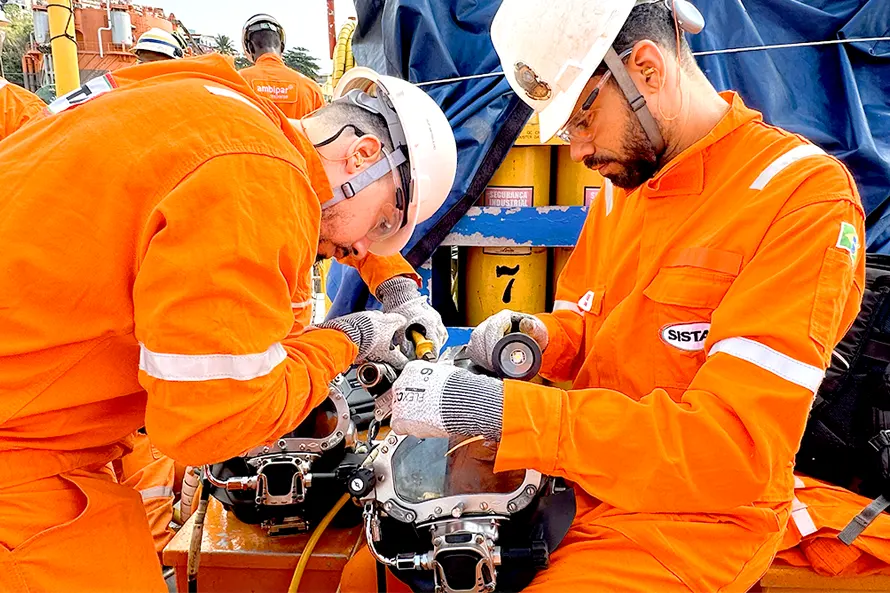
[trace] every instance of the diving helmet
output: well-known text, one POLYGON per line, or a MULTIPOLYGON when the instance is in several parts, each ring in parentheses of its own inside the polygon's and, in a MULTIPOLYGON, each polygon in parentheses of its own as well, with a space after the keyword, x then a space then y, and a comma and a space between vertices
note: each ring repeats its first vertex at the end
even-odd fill
MULTIPOLYGON (((363 516, 367 542, 372 555, 415 591, 442 593, 467 593, 522 590, 538 571, 548 565, 550 555, 566 534, 575 514, 574 492, 561 481, 532 470, 519 470, 494 473, 497 442, 452 437, 424 439, 390 433, 373 448, 361 467, 346 482, 350 492, 364 507, 363 516)), ((476 373, 480 370, 471 364, 464 348, 445 351, 438 364, 455 364, 476 373)), ((375 399, 379 405, 382 395, 375 399)))
POLYGON ((205 478, 212 486, 211 494, 216 498, 242 522, 263 525, 271 535, 282 535, 307 530, 330 509, 333 503, 345 492, 343 471, 353 471, 366 455, 366 450, 356 452, 355 428, 346 396, 341 388, 347 385, 344 376, 338 376, 330 386, 328 397, 295 429, 273 442, 256 447, 235 458, 205 467, 205 478))

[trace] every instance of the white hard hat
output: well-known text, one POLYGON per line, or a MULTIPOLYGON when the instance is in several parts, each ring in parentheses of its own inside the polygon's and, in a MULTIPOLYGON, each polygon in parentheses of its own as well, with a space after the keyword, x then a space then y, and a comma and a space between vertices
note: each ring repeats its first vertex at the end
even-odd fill
POLYGON ((491 38, 502 64, 507 80, 519 97, 539 114, 541 140, 548 140, 567 122, 582 91, 610 48, 635 5, 637 0, 503 0, 492 22, 491 38))
POLYGON ((387 113, 381 113, 389 126, 391 139, 397 153, 403 145, 406 149, 410 174, 407 219, 406 225, 391 237, 372 244, 371 251, 380 255, 394 254, 406 245, 417 224, 428 219, 441 207, 451 190, 456 173, 457 153, 453 132, 447 118, 436 102, 417 86, 396 77, 380 75, 367 67, 355 67, 346 72, 340 80, 334 92, 334 101, 357 89, 381 101, 377 106, 393 110, 398 118, 387 119, 387 113))
POLYGON ((185 48, 183 46, 174 34, 163 29, 155 27, 150 29, 141 35, 133 49, 134 52, 145 51, 149 51, 169 56, 172 59, 183 57, 185 48))
POLYGON ((280 46, 280 50, 283 54, 286 44, 286 36, 284 28, 275 17, 264 13, 259 13, 249 18, 242 27, 242 48, 245 56, 255 61, 254 53, 254 49, 250 40, 250 36, 254 33, 264 30, 269 30, 277 32, 281 40, 280 46))

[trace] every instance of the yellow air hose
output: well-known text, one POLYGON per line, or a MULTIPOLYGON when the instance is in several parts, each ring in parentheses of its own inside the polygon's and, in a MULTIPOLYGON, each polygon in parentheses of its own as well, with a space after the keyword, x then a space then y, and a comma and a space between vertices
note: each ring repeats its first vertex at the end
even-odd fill
POLYGON ((351 41, 356 25, 355 21, 349 20, 340 30, 334 54, 332 81, 332 87, 335 88, 343 74, 355 64, 351 49, 351 41))
POLYGON ((297 593, 304 573, 316 545, 324 532, 338 512, 343 508, 350 499, 350 495, 346 492, 338 501, 330 511, 323 518, 316 527, 302 552, 290 584, 288 589, 288 593, 297 593))

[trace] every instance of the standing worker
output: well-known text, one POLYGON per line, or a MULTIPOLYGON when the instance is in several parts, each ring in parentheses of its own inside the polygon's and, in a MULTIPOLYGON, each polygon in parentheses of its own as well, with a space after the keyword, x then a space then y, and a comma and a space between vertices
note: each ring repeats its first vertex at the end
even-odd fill
POLYGON ((133 50, 139 63, 144 63, 174 59, 183 58, 186 47, 185 40, 177 33, 172 33, 160 28, 154 27, 143 33, 139 38, 133 50))
POLYGON ((115 481, 108 464, 130 450, 132 433, 144 425, 158 450, 184 464, 199 465, 223 461, 293 430, 328 394, 330 381, 356 361, 381 360, 400 365, 407 360, 393 344, 408 323, 418 323, 439 349, 447 336, 440 318, 418 292, 415 273, 398 254, 418 222, 433 214, 451 189, 456 165, 456 147, 448 121, 432 99, 407 82, 360 69, 344 80, 338 100, 293 125, 271 102, 257 95, 221 55, 131 67, 92 81, 48 106, 51 113, 0 145, 0 238, 0 304, 0 565, 0 591, 166 591, 139 495, 115 481), (297 314, 311 304, 311 267, 317 258, 352 257, 385 310, 354 313, 308 331, 297 314))
POLYGON ((858 313, 864 278, 864 215, 854 182, 846 167, 803 138, 768 125, 733 92, 717 93, 697 65, 680 31, 695 32, 703 25, 699 11, 683 0, 504 0, 492 24, 492 39, 513 90, 538 113, 543 138, 557 133, 571 143, 571 157, 610 180, 594 201, 578 243, 558 283, 554 313, 532 316, 506 311, 489 318, 472 333, 469 352, 476 363, 491 368, 492 347, 514 321, 544 349, 541 375, 552 381, 573 380, 572 390, 474 375, 455 367, 410 363, 394 386, 393 429, 418 436, 477 435, 500 441, 495 471, 529 468, 571 480, 579 503, 572 529, 527 591, 747 591, 769 569, 792 510, 794 461, 813 399, 836 345, 858 313))
POLYGON ((248 19, 242 28, 242 44, 244 53, 255 65, 239 72, 257 94, 272 101, 291 119, 298 119, 314 111, 324 105, 324 100, 320 86, 309 78, 285 65, 282 56, 286 46, 286 35, 284 29, 275 18, 267 14, 257 14, 248 19))
POLYGON ((47 105, 36 95, 25 89, 0 77, 0 142, 8 136, 38 116, 47 105))

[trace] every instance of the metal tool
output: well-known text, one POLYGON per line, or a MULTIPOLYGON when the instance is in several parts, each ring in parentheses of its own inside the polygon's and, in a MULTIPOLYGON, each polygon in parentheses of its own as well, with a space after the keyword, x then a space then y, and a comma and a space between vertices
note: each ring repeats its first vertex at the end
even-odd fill
POLYGON ((501 378, 527 381, 535 377, 541 368, 542 360, 542 353, 540 347, 534 339, 520 331, 518 318, 513 318, 511 332, 507 334, 496 343, 492 355, 492 363, 496 374, 501 378))

